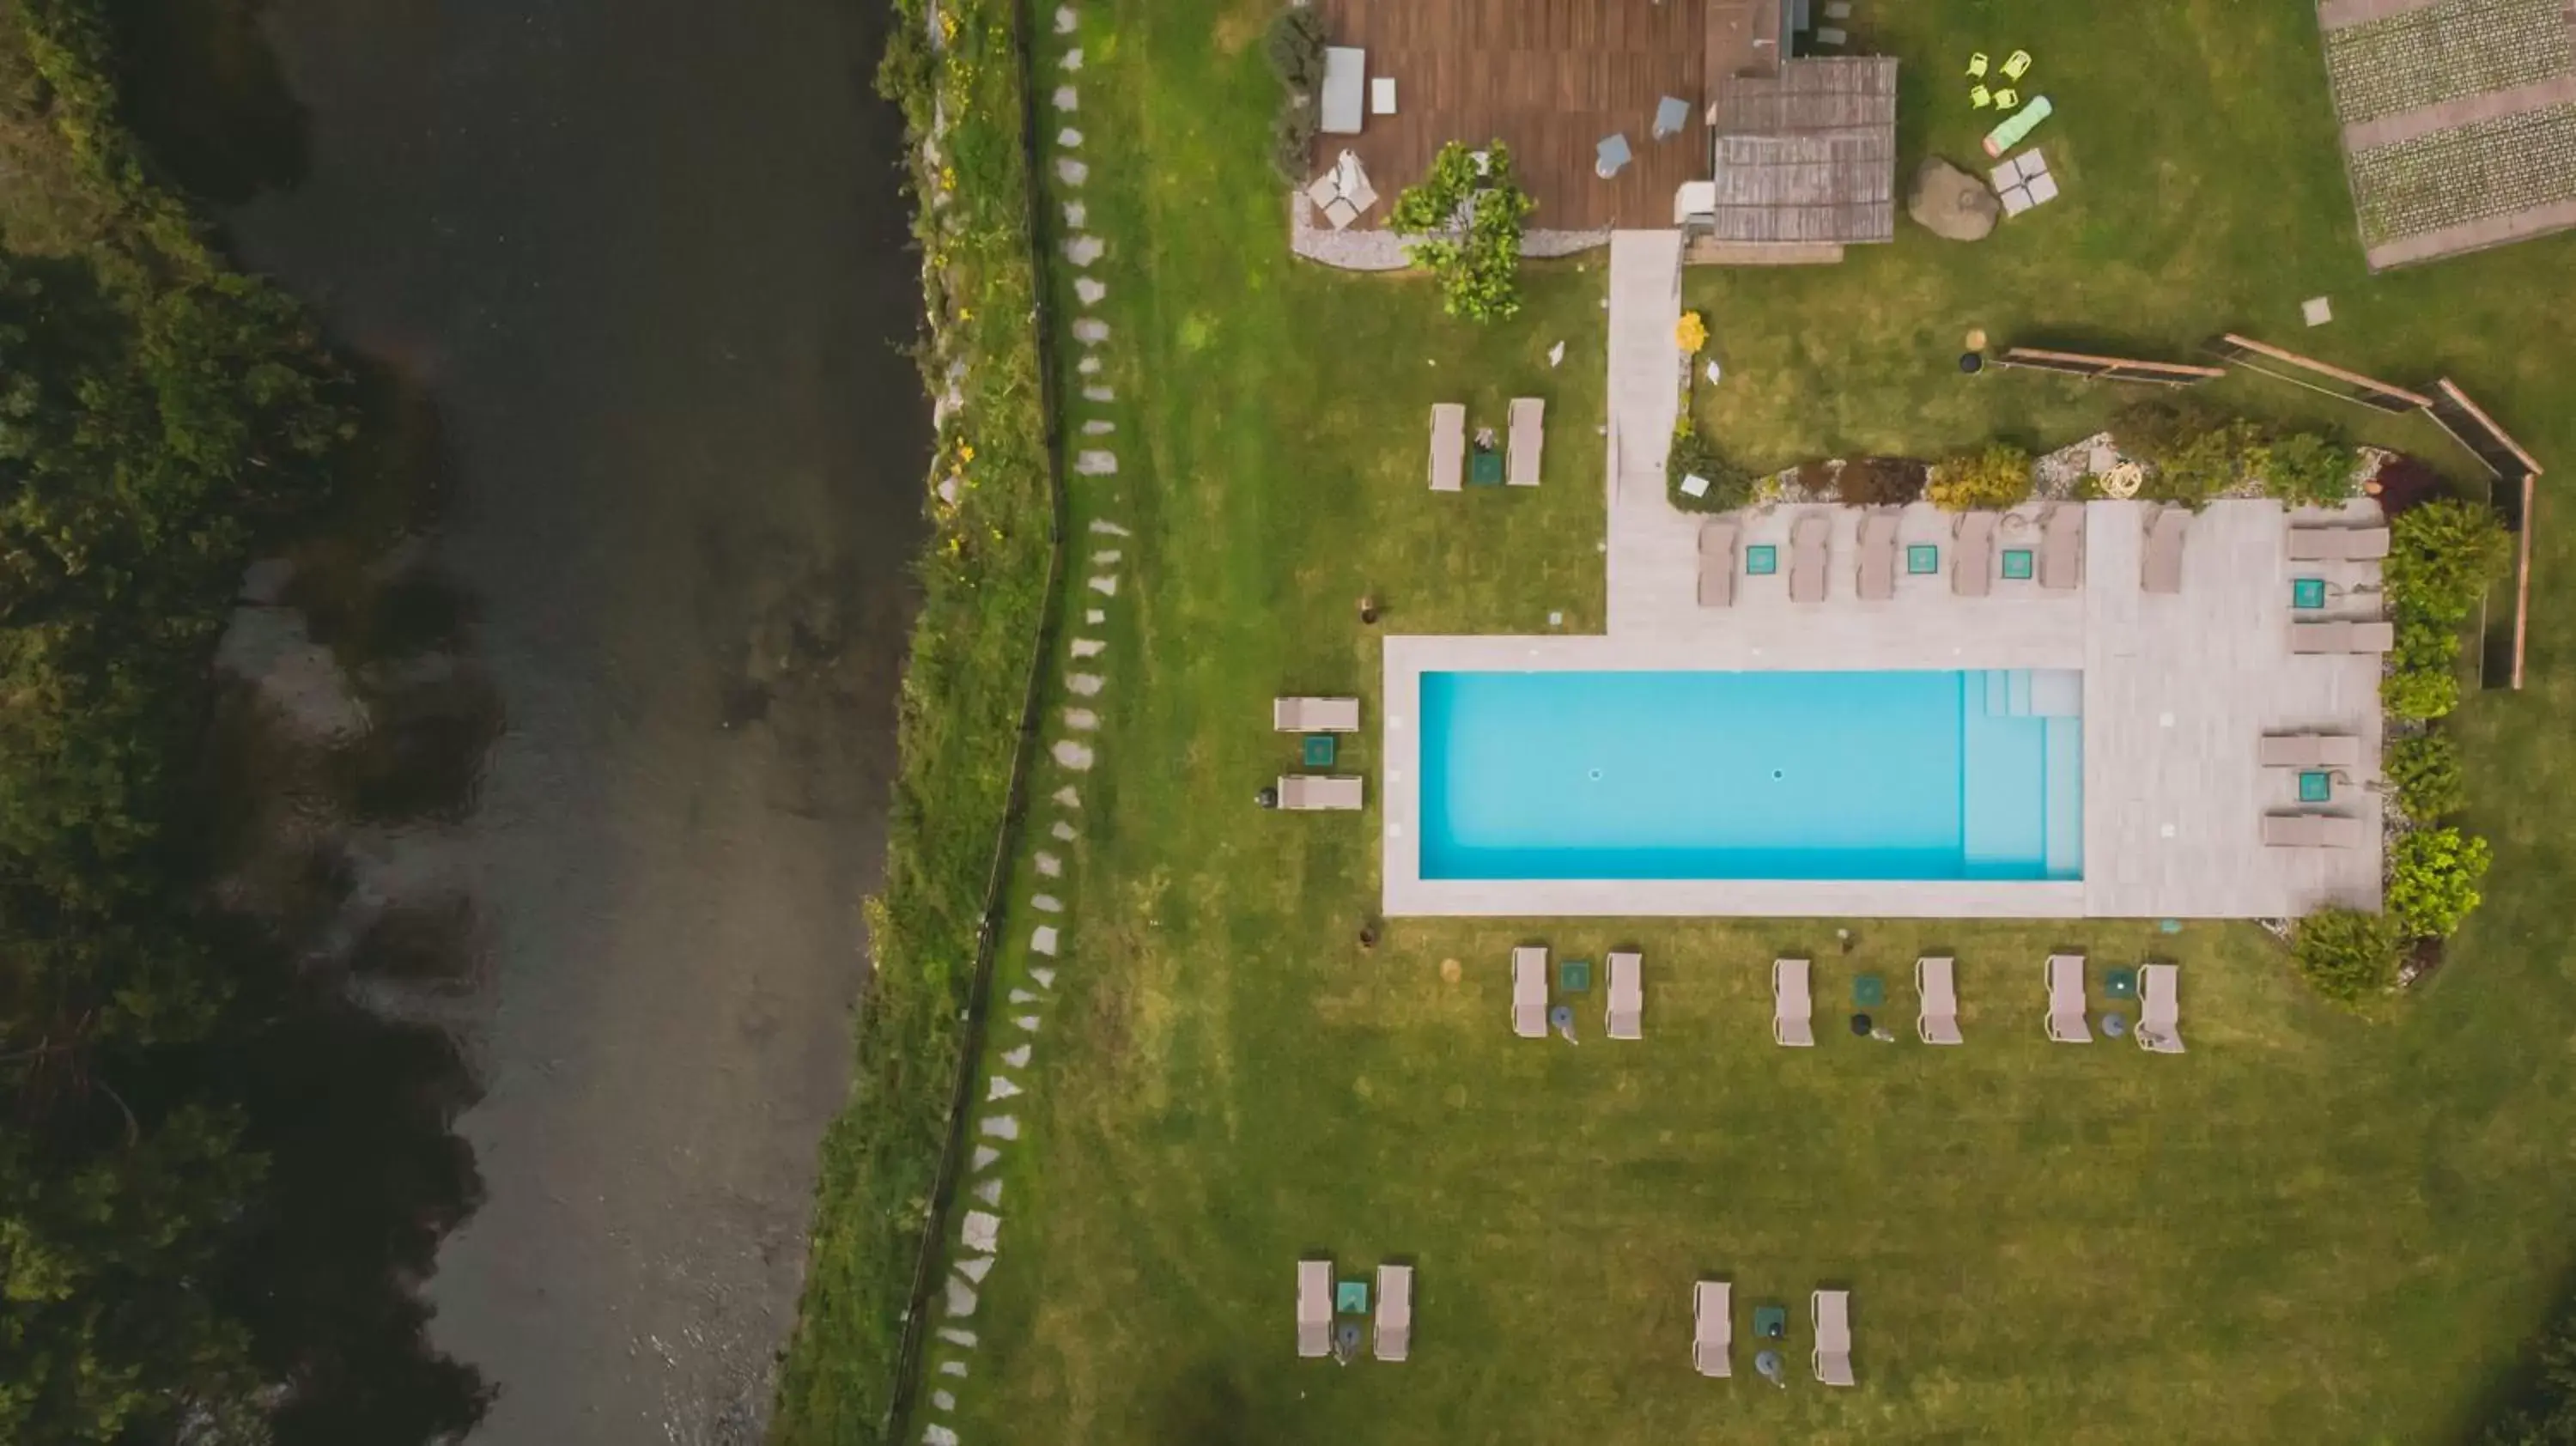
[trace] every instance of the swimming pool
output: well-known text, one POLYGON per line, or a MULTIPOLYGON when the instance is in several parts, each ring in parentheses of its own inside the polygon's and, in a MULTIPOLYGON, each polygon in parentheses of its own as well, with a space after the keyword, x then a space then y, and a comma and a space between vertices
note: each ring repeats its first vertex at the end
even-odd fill
POLYGON ((1420 679, 1420 875, 1421 879, 2073 880, 2082 878, 2081 673, 2020 669, 1975 671, 1793 672, 1422 672, 1420 679))

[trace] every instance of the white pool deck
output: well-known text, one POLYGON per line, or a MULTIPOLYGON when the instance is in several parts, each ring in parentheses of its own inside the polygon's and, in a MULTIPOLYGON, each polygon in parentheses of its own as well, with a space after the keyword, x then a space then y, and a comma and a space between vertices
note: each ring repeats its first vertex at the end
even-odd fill
MULTIPOLYGON (((2297 809, 2295 773, 2257 766, 2264 733, 2309 730, 2357 734, 2371 760, 2380 750, 2379 658, 2291 654, 2292 577, 2325 577, 2333 605, 2299 619, 2377 617, 2377 564, 2289 564, 2285 534, 2293 517, 2271 501, 2221 501, 2190 524, 2179 594, 2149 595, 2141 587, 2144 532, 2153 504, 2086 503, 2081 585, 2061 592, 1997 576, 1985 598, 1953 593, 1950 515, 1920 503, 1899 514, 1899 571, 1893 601, 1860 601, 1855 592, 1857 508, 1788 505, 1739 514, 1740 546, 1777 545, 1779 573, 1739 577, 1732 607, 1701 608, 1696 593, 1699 518, 1669 504, 1662 470, 1677 402, 1678 242, 1669 232, 1613 236, 1607 633, 1588 636, 1389 636, 1384 643, 1383 909, 1388 916, 2293 917, 2325 904, 2380 905, 2379 795, 2338 781, 2328 811, 2368 820, 2370 848, 2284 850, 2260 842, 2262 814, 2297 809), (1445 880, 1419 875, 1419 679, 1427 671, 2023 669, 2081 669, 2084 682, 2084 877, 2079 881, 1445 880), (1832 519, 1825 602, 1788 602, 1789 527, 1806 512, 1832 519), (1902 547, 1917 541, 1941 546, 1940 573, 1904 575, 1902 547)), ((1995 547, 2037 547, 2041 503, 2010 514, 1995 547)), ((2349 521, 2376 520, 2375 504, 2355 502, 2349 521)))

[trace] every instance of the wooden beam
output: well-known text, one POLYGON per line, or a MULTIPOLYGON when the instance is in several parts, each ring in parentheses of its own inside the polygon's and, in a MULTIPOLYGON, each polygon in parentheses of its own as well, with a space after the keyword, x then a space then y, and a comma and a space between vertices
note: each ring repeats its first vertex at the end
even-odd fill
POLYGON ((2516 586, 2516 613, 2514 621, 2510 687, 2518 691, 2523 688, 2533 542, 2536 469, 2522 478, 2522 509, 2517 541, 2519 550, 2516 586))
POLYGON ((2193 364, 2122 358, 2021 347, 2008 347, 2003 355, 2005 359, 2024 358, 2065 362, 2122 370, 2139 369, 2163 372, 2203 379, 2214 379, 2226 376, 2225 368, 2193 364))
POLYGON ((2403 399, 2420 408, 2429 408, 2434 404, 2431 398, 2321 361, 2233 333, 2225 333, 2223 339, 2231 344, 2287 364, 2307 369, 2374 392, 2403 399))
POLYGON ((2529 475, 2537 477, 2544 470, 2538 462, 2473 401, 2446 377, 2436 383, 2446 396, 2477 420, 2488 432, 2520 461, 2529 475))

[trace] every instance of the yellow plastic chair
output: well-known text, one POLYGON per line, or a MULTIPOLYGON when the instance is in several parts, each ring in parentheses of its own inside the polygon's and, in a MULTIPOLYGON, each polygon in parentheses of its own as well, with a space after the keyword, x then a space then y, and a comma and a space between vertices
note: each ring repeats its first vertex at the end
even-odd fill
POLYGON ((2026 51, 2016 50, 2006 59, 2001 68, 2004 76, 2008 79, 2017 81, 2025 75, 2033 64, 2033 57, 2026 51))
POLYGON ((1983 109, 1990 107, 1993 102, 1992 93, 1983 84, 1972 87, 1969 96, 1972 108, 1983 109))
POLYGON ((1995 109, 2008 111, 2018 106, 2020 101, 2017 91, 2009 88, 2002 88, 1993 92, 1992 98, 1995 109))
POLYGON ((1988 72, 1989 58, 1984 52, 1977 52, 1972 54, 1967 63, 1966 74, 1971 78, 1983 78, 1988 72))

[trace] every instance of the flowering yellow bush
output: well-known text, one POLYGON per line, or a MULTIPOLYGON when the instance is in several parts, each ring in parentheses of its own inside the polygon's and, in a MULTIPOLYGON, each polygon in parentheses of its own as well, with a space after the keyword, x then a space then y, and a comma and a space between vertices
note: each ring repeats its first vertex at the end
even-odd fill
POLYGON ((1675 334, 1676 345, 1686 354, 1697 354, 1706 344, 1709 334, 1701 314, 1696 311, 1684 312, 1676 323, 1675 334))

